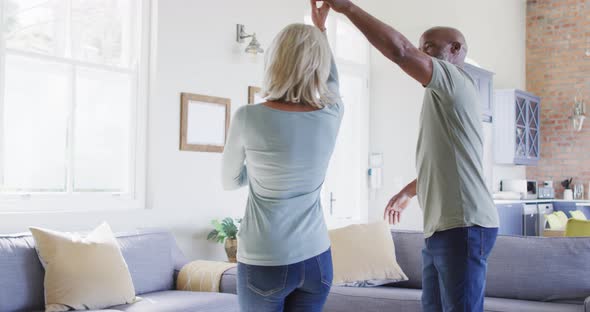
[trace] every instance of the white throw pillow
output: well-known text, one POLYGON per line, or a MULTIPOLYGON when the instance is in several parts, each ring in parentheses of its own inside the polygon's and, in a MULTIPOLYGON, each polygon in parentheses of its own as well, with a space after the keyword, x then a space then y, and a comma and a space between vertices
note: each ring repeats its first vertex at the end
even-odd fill
POLYGON ((136 301, 134 286, 126 263, 123 257, 118 244, 108 224, 103 223, 85 237, 76 234, 59 232, 32 227, 30 229, 35 241, 38 254, 45 269, 45 279, 44 283, 46 312, 59 311, 101 309, 116 305, 132 303, 136 301))
POLYGON ((394 244, 389 226, 386 222, 373 223, 375 224, 353 225, 329 231, 334 271, 333 285, 358 287, 375 286, 409 280, 396 261, 394 244))

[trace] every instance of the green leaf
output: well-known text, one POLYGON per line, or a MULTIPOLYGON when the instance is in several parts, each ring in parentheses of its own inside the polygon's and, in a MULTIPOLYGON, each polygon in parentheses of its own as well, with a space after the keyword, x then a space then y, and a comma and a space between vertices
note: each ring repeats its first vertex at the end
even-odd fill
POLYGON ((207 239, 208 240, 216 240, 218 235, 218 231, 217 230, 213 230, 208 234, 207 239))
POLYGON ((227 237, 219 235, 217 239, 218 243, 224 243, 224 242, 226 238, 227 237))
POLYGON ((223 226, 218 220, 214 220, 213 225, 216 230, 220 233, 224 233, 223 226))
POLYGON ((229 217, 227 217, 220 221, 216 219, 211 221, 211 223, 215 229, 209 234, 208 239, 212 240, 216 240, 217 242, 222 243, 227 239, 236 239, 239 230, 237 224, 240 224, 242 221, 242 219, 236 219, 229 217))

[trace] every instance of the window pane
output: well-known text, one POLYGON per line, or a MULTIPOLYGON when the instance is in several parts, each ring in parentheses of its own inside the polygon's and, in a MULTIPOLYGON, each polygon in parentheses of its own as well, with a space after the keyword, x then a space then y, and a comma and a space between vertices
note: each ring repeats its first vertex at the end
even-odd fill
POLYGON ((127 191, 130 165, 130 143, 131 115, 133 99, 131 92, 133 83, 131 75, 88 69, 81 69, 77 71, 76 108, 74 138, 74 191, 127 191))
POLYGON ((2 189, 10 191, 20 190, 25 191, 64 191, 66 183, 66 151, 68 107, 70 106, 71 93, 69 88, 71 72, 70 66, 8 55, 6 59, 4 117, 3 123, 4 143, 4 177, 2 189))
POLYGON ((367 39, 355 27, 344 21, 337 19, 337 37, 336 54, 337 58, 360 64, 367 64, 368 54, 368 46, 367 39))
POLYGON ((137 17, 138 1, 132 0, 72 0, 72 54, 74 58, 95 63, 127 67, 134 62, 133 58, 137 49, 136 40, 140 37, 137 17))
POLYGON ((62 0, 4 0, 5 15, 3 23, 3 35, 6 41, 6 46, 10 48, 56 56, 64 56, 66 44, 65 31, 65 23, 66 1, 62 0))

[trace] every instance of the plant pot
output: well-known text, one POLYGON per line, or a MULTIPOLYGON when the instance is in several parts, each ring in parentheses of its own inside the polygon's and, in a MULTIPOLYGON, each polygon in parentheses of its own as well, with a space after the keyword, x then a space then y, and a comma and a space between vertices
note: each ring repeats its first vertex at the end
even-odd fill
POLYGON ((226 239, 225 242, 225 251, 227 255, 228 259, 229 262, 233 263, 237 263, 237 239, 226 239))
POLYGON ((573 190, 569 189, 565 189, 564 192, 564 200, 571 200, 575 199, 573 197, 573 190))

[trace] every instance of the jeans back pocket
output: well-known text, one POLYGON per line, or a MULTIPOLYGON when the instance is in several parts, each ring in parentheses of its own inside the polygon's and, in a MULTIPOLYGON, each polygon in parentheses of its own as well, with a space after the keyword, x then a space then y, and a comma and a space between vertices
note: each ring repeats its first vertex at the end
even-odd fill
POLYGON ((285 289, 287 280, 288 266, 262 266, 246 265, 247 275, 247 284, 249 289, 262 296, 270 296, 285 289))
POLYGON ((332 285, 333 279, 333 266, 331 252, 331 249, 315 257, 318 263, 322 283, 329 287, 333 286, 332 285))

